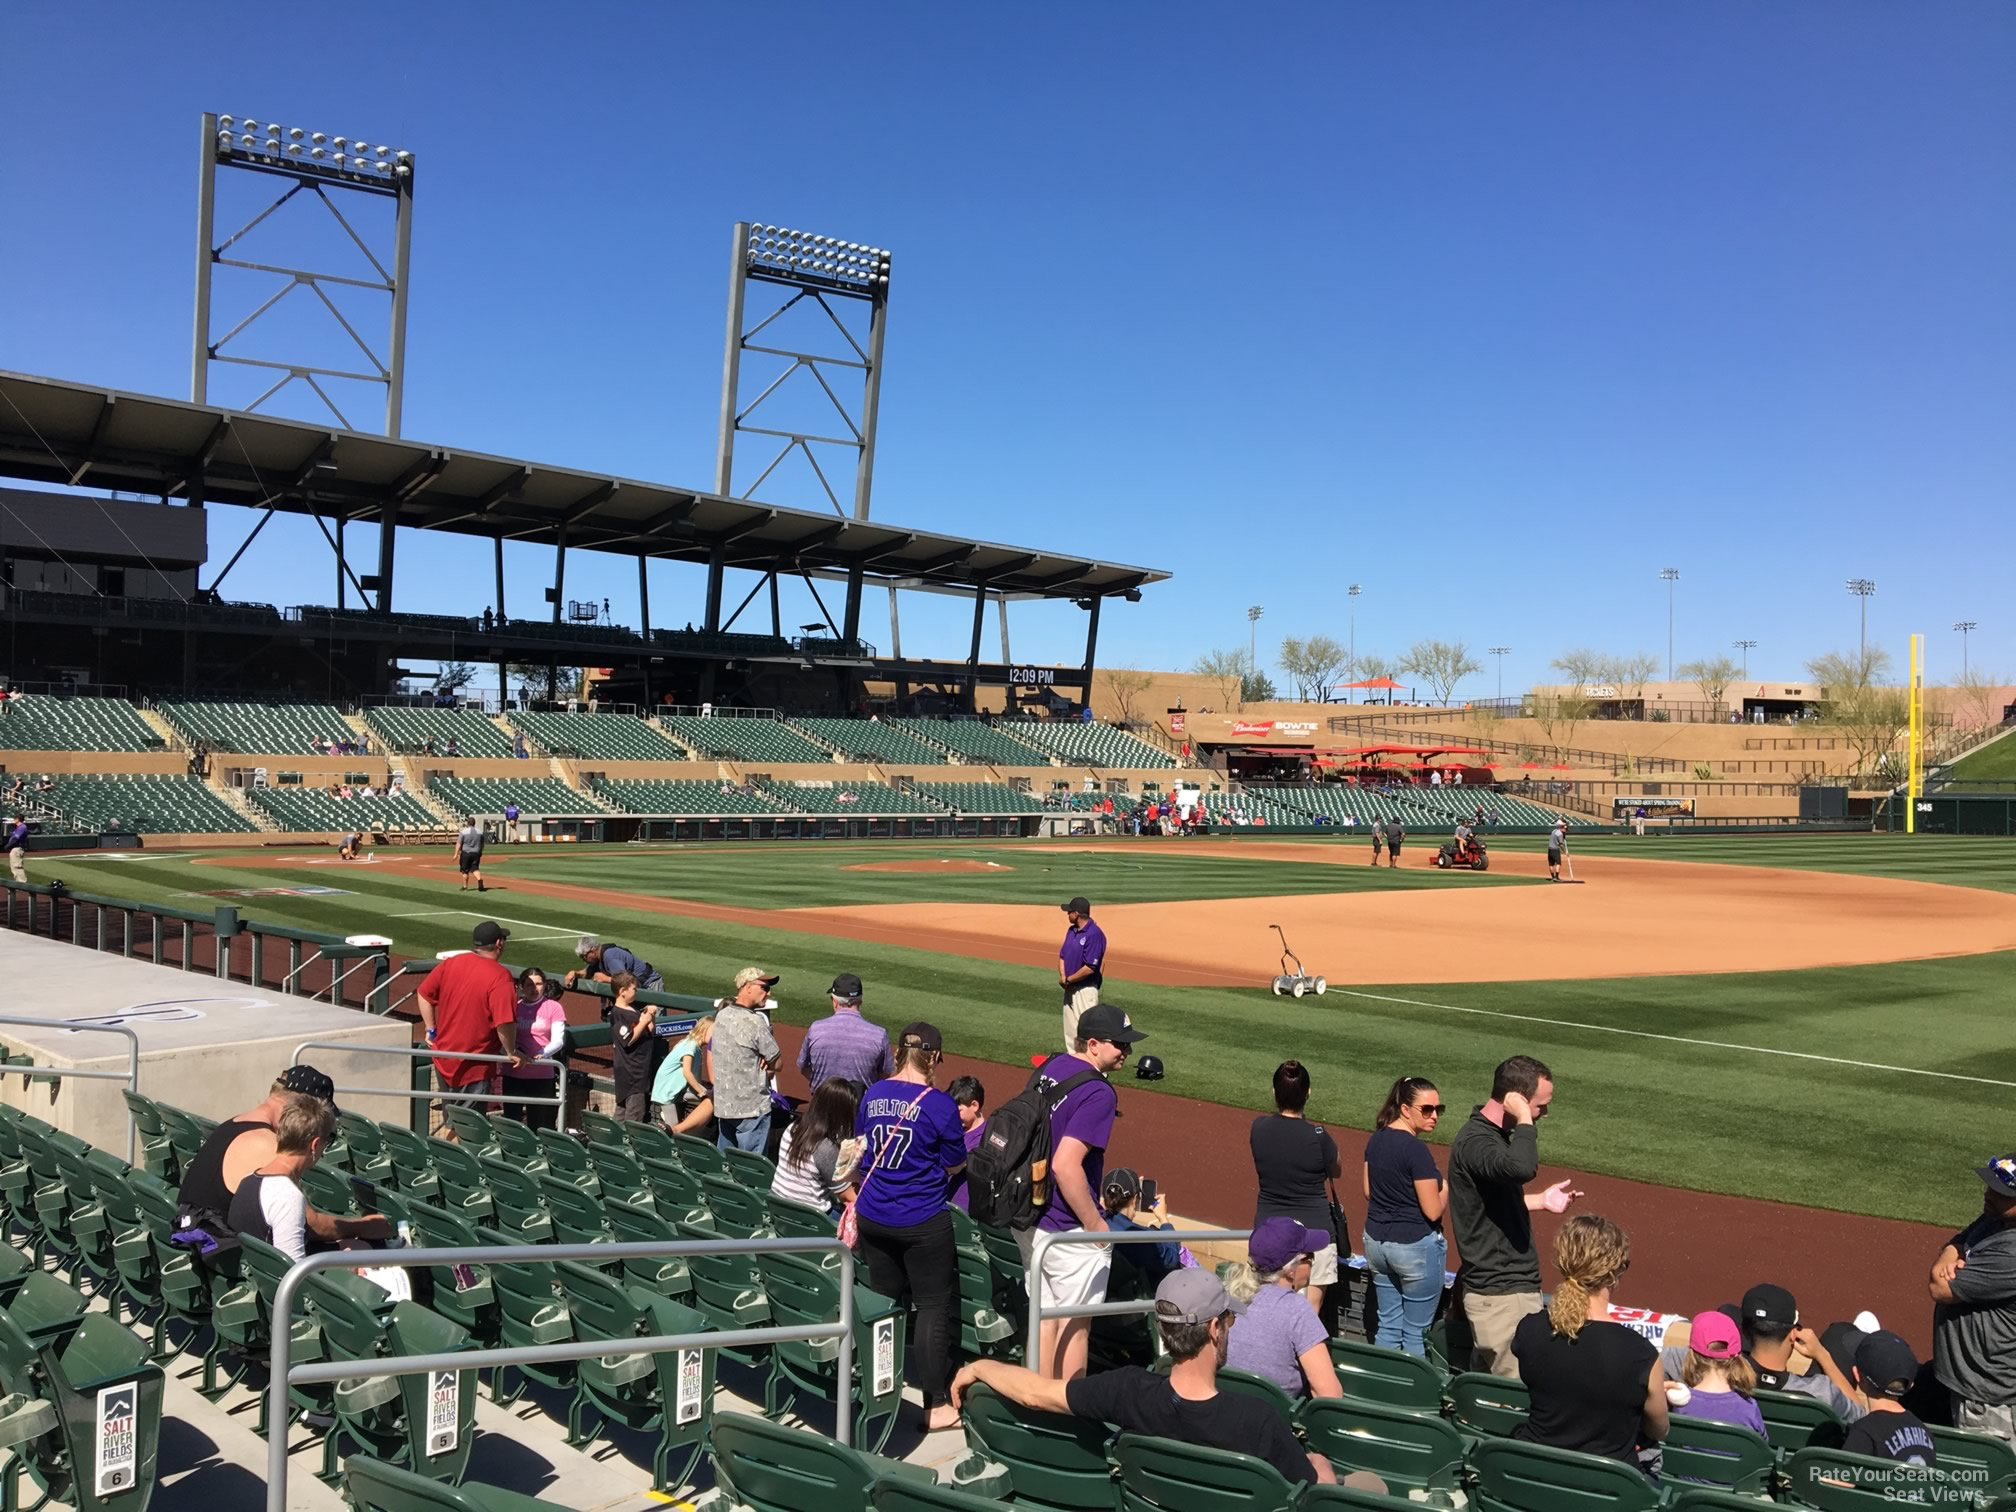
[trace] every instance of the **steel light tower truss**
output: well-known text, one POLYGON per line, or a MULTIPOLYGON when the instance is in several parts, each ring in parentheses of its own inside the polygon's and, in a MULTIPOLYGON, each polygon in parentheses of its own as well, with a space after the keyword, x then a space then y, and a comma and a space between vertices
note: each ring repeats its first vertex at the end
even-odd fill
POLYGON ((411 152, 351 138, 229 115, 206 114, 202 117, 198 246, 191 398, 206 404, 212 362, 265 369, 279 376, 244 409, 255 410, 296 379, 308 384, 344 428, 358 430, 318 379, 342 379, 382 385, 385 390, 384 433, 400 435, 415 160, 411 152), (242 240, 291 201, 303 197, 319 201, 363 255, 375 277, 250 260, 235 252, 242 240), (301 360, 280 361, 240 355, 225 349, 297 288, 307 288, 361 351, 365 368, 339 368, 301 360), (212 277, 219 266, 244 270, 284 280, 270 296, 219 337, 212 330, 212 277), (221 241, 217 238, 217 186, 220 167, 267 176, 282 186, 277 198, 221 241), (389 337, 383 358, 332 301, 325 286, 372 290, 390 297, 389 337), (394 239, 389 270, 344 210, 357 211, 368 200, 390 200, 394 209, 394 239))
MULTIPOLYGON (((891 266, 889 250, 820 234, 760 223, 739 222, 734 225, 715 489, 724 496, 753 499, 794 451, 801 454, 836 515, 869 520, 891 266), (829 402, 836 424, 821 432, 781 422, 772 426, 760 412, 801 373, 808 375, 829 402), (740 434, 782 443, 751 479, 737 487, 735 442, 740 434), (743 394, 742 369, 745 352, 786 361, 783 371, 752 395, 743 394), (781 304, 753 321, 747 295, 750 283, 776 286, 789 292, 781 304), (844 458, 852 452, 851 502, 845 503, 820 456, 844 458), (840 316, 837 301, 867 306, 865 341, 840 316), (826 338, 814 351, 809 341, 791 341, 786 332, 803 333, 808 325, 826 338), (858 379, 859 387, 852 406, 841 397, 858 379), (786 320, 794 310, 814 318, 786 320)), ((858 569, 849 573, 845 627, 831 627, 846 641, 857 637, 861 577, 858 569)), ((901 657, 896 589, 890 588, 892 654, 901 657)))

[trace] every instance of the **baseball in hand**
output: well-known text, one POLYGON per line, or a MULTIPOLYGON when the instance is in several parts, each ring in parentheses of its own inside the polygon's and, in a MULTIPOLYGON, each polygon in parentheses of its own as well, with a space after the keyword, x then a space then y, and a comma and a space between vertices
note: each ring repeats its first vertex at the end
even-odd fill
POLYGON ((1676 1381, 1668 1381, 1665 1385, 1665 1391, 1670 1406, 1677 1408, 1686 1406, 1691 1401, 1691 1389, 1683 1383, 1676 1381))

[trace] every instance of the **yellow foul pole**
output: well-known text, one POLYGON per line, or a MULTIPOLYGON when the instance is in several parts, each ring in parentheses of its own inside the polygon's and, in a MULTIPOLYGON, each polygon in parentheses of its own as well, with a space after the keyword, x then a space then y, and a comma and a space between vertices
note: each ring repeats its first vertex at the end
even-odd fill
POLYGON ((1908 701, 1908 734, 1906 833, 1915 835, 1915 821, 1922 784, 1923 684, 1923 635, 1914 633, 1910 638, 1910 655, 1908 701))

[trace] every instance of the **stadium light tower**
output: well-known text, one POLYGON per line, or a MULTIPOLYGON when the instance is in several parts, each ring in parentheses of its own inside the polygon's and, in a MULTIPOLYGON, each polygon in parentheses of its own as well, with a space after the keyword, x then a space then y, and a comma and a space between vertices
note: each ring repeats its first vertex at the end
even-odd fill
POLYGON ((1495 646, 1488 648, 1488 653, 1498 658, 1497 667, 1497 699, 1502 705, 1502 678, 1503 658, 1512 648, 1504 646, 1495 646))
POLYGON ((1858 598, 1860 606, 1860 634, 1859 647, 1863 671, 1866 675, 1866 600, 1876 592, 1875 580, 1864 578, 1852 578, 1847 581, 1847 591, 1858 598))
POLYGON ((1672 682, 1674 675, 1674 618, 1675 586, 1680 576, 1678 568, 1668 567, 1660 569, 1660 578, 1667 583, 1669 591, 1669 628, 1668 681, 1672 682))
POLYGON ((1954 622, 1953 629, 1961 634, 1963 639, 1963 680, 1969 676, 1968 649, 1968 637, 1973 628, 1978 628, 1978 621, 1969 619, 1954 622))
MULTIPOLYGON (((887 249, 776 225, 740 222, 734 225, 715 490, 727 497, 753 498, 794 451, 801 453, 836 515, 847 518, 848 512, 820 464, 818 450, 853 452, 852 519, 869 519, 892 254, 887 249), (801 369, 808 373, 838 418, 840 435, 793 427, 787 419, 772 427, 751 420, 801 369), (743 488, 735 485, 735 445, 738 434, 760 435, 782 442, 775 456, 743 488), (745 403, 740 387, 744 352, 789 360, 783 371, 745 403), (747 293, 751 282, 789 290, 783 304, 749 324, 747 293), (799 350, 810 342, 790 343, 785 333, 800 328, 795 322, 772 330, 792 309, 811 314, 824 343, 819 350, 799 350), (865 345, 838 315, 834 300, 867 306, 865 345), (860 398, 854 410, 843 404, 829 375, 847 387, 847 372, 860 374, 860 398)), ((849 569, 842 639, 857 639, 862 576, 859 566, 849 569)), ((719 629, 721 568, 717 560, 709 566, 706 629, 719 629)), ((896 589, 889 588, 893 655, 901 656, 896 589)))
POLYGON ((385 390, 384 433, 397 438, 401 429, 408 285, 415 164, 413 153, 351 137, 208 112, 201 119, 199 210, 191 399, 207 404, 211 363, 237 364, 279 374, 244 410, 255 410, 297 378, 305 382, 346 429, 357 429, 318 379, 338 379, 382 385, 385 390), (237 355, 224 349, 296 289, 306 287, 363 354, 366 370, 237 355), (320 202, 357 248, 373 274, 314 270, 247 258, 235 249, 254 229, 296 197, 320 202), (221 241, 217 239, 217 178, 220 167, 266 176, 285 185, 277 198, 221 241), (263 302, 221 336, 212 336, 212 276, 221 266, 284 279, 263 302), (382 292, 390 298, 389 342, 383 360, 332 300, 325 286, 382 292), (389 271, 346 214, 371 200, 390 200, 394 209, 394 237, 389 271))
POLYGON ((1356 681, 1358 677, 1355 653, 1355 602, 1362 590, 1362 585, 1354 583, 1347 587, 1347 600, 1349 604, 1349 628, 1348 649, 1351 680, 1356 681))
POLYGON ((1760 643, 1755 639, 1746 639, 1735 640, 1732 645, 1743 653, 1742 676, 1747 682, 1747 660, 1749 651, 1755 648, 1760 643))
POLYGON ((1249 646, 1248 675, 1257 671, 1256 657, 1257 647, 1257 622, 1265 615, 1263 606, 1254 605, 1249 607, 1246 613, 1249 623, 1249 646))

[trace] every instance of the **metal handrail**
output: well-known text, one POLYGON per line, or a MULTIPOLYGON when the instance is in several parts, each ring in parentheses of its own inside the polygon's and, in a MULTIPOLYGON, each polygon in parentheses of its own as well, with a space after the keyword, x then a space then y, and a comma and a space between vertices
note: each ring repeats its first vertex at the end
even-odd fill
POLYGON ((1120 1302, 1106 1302, 1045 1310, 1042 1301, 1041 1267, 1048 1250, 1058 1244, 1186 1243, 1196 1241, 1245 1241, 1251 1238, 1252 1229, 1200 1229, 1179 1230, 1155 1229, 1089 1231, 1081 1229, 1037 1232, 1028 1262, 1029 1292, 1028 1329, 1023 1363, 1031 1370, 1041 1372, 1041 1325, 1045 1318, 1060 1319, 1090 1318, 1151 1313, 1156 1305, 1152 1298, 1120 1302))
MULTIPOLYGON (((18 1073, 28 1077, 115 1080, 123 1080, 130 1091, 139 1093, 140 1063, 140 1042, 136 1031, 123 1025, 83 1024, 15 1016, 0 1016, 0 1024, 61 1030, 67 1032, 97 1032, 117 1034, 128 1041, 129 1068, 126 1073, 79 1068, 5 1067, 9 1074, 18 1073)), ((129 1165, 135 1162, 137 1154, 137 1127, 132 1108, 128 1103, 126 1118, 128 1130, 127 1157, 129 1165)))
MULTIPOLYGON (((569 1069, 564 1061, 552 1061, 558 1068, 556 1098, 541 1098, 498 1094, 334 1086, 333 1092, 348 1096, 373 1096, 396 1097, 412 1100, 474 1102, 547 1106, 568 1107, 569 1069)), ((384 1053, 419 1059, 443 1058, 510 1065, 512 1057, 484 1053, 333 1042, 307 1041, 296 1046, 290 1065, 300 1065, 302 1053, 310 1049, 326 1049, 348 1053, 384 1053)))
POLYGON ((308 1276, 316 1271, 356 1267, 362 1252, 336 1250, 310 1255, 295 1262, 278 1286, 272 1306, 268 1396, 268 1512, 287 1512, 289 1389, 293 1386, 433 1371, 542 1364, 693 1348, 733 1348, 795 1342, 837 1341, 836 1374, 840 1395, 833 1438, 844 1447, 851 1446, 853 1418, 849 1402, 854 1374, 855 1257, 836 1237, 794 1236, 735 1240, 672 1240, 591 1244, 456 1247, 368 1252, 374 1267, 406 1269, 437 1266, 585 1261, 600 1264, 695 1254, 752 1255, 795 1253, 839 1254, 839 1317, 835 1323, 615 1339, 578 1340, 567 1343, 405 1356, 298 1366, 291 1364, 291 1326, 296 1299, 308 1276))

